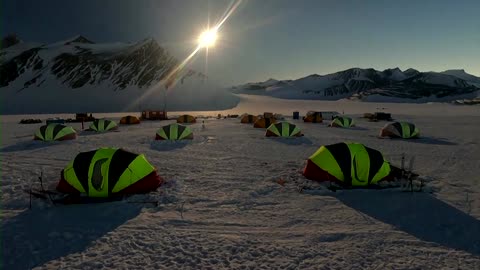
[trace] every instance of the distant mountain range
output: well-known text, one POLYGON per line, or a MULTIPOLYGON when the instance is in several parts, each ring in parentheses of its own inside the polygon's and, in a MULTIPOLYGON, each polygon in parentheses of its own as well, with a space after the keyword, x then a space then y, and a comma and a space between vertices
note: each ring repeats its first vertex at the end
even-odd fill
MULTIPOLYGON (((20 91, 31 86, 40 86, 52 75, 63 84, 75 89, 88 85, 96 85, 106 82, 110 83, 114 90, 124 89, 128 86, 148 87, 153 83, 161 80, 178 64, 177 60, 173 57, 153 39, 148 39, 132 44, 125 43, 97 44, 82 36, 77 36, 69 39, 51 44, 41 45, 34 43, 20 43, 0 51, 0 70, 2 74, 0 81, 0 87, 5 87, 22 76, 21 88, 16 90, 20 91), (23 75, 30 70, 28 76, 23 75)), ((183 74, 184 77, 193 76, 203 79, 204 75, 193 70, 189 70, 183 74)))
POLYGON ((480 92, 480 78, 467 73, 463 70, 449 70, 442 72, 423 72, 413 69, 401 70, 397 68, 380 71, 373 69, 352 68, 347 70, 325 75, 319 75, 315 74, 295 80, 280 80, 270 79, 264 82, 252 83, 232 87, 232 92, 246 94, 266 95, 280 98, 295 99, 312 99, 335 100, 344 98, 368 101, 401 101, 406 102, 446 100, 454 100, 460 98, 475 98, 480 92))
MULTIPOLYGON (((136 43, 119 43, 97 44, 83 36, 76 36, 65 40, 49 44, 30 43, 22 42, 0 50, 0 94, 3 100, 9 101, 0 108, 0 113, 70 112, 85 111, 101 112, 132 110, 147 108, 158 109, 163 107, 165 91, 164 85, 158 85, 180 62, 172 56, 153 39, 146 39, 136 43), (149 91, 151 95, 144 96, 149 91)), ((208 82, 205 74, 189 69, 184 69, 175 76, 179 83, 167 93, 167 110, 189 110, 224 109, 234 107, 238 102, 238 98, 223 89, 208 82)))

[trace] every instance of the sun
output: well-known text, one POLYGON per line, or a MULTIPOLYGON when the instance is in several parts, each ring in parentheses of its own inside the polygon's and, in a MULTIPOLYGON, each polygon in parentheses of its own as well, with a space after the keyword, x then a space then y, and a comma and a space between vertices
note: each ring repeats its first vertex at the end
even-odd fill
POLYGON ((217 38, 217 32, 214 28, 213 30, 208 30, 201 33, 198 39, 199 46, 202 47, 210 47, 214 46, 217 38))

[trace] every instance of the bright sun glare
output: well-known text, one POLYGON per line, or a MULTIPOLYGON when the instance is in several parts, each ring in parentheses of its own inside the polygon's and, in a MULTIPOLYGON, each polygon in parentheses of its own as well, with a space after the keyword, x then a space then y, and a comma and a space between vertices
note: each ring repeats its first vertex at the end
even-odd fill
POLYGON ((201 47, 210 47, 214 46, 215 42, 217 38, 217 31, 215 30, 209 30, 205 31, 200 35, 198 39, 199 45, 201 47))

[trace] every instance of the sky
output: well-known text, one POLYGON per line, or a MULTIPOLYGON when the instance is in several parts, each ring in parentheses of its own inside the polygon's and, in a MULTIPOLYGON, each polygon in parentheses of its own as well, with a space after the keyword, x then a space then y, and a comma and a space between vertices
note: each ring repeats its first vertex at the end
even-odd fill
MULTIPOLYGON (((480 0, 423 0, 417 1, 365 0, 244 0, 222 26, 215 46, 208 49, 208 58, 203 48, 190 63, 190 67, 207 74, 209 78, 223 85, 233 85, 270 79, 295 79, 312 74, 327 74, 354 67, 384 69, 398 67, 403 70, 413 68, 423 71, 443 71, 449 69, 461 69, 480 77, 480 0)), ((95 42, 136 42, 151 37, 182 61, 195 49, 198 35, 209 25, 213 25, 220 20, 232 1, 228 0, 90 0, 75 1, 55 0, 42 1, 29 0, 11 0, 1 2, 1 36, 15 32, 22 40, 46 43, 58 41, 80 34, 95 42)))

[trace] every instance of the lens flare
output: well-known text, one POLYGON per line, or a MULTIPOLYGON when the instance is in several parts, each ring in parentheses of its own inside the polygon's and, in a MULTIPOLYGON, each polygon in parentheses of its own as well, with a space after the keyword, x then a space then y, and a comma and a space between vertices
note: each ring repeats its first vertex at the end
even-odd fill
POLYGON ((242 2, 242 0, 233 0, 220 20, 214 27, 206 31, 201 34, 198 40, 198 44, 189 56, 181 62, 174 68, 165 76, 159 82, 148 89, 139 97, 131 102, 127 109, 131 109, 141 104, 141 102, 148 98, 151 94, 157 90, 161 89, 162 84, 165 89, 165 93, 174 87, 181 73, 190 60, 196 55, 199 50, 205 48, 207 51, 209 46, 210 47, 214 45, 217 38, 217 33, 226 21, 233 13, 239 6, 242 2))
POLYGON ((215 41, 217 40, 217 31, 214 29, 205 31, 199 36, 198 41, 200 47, 205 48, 211 47, 215 45, 215 41))

